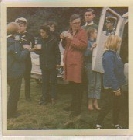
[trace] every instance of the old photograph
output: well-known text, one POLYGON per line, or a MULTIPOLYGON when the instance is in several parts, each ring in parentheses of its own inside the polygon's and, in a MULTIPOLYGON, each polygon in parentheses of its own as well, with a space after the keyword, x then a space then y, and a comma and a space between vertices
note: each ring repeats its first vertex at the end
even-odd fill
POLYGON ((7 10, 7 81, 9 86, 8 90, 7 113, 7 129, 19 129, 17 130, 34 129, 36 130, 41 129, 94 129, 97 118, 99 113, 102 112, 98 125, 102 127, 103 118, 107 115, 104 124, 104 129, 109 129, 113 128, 111 119, 114 119, 114 125, 120 125, 118 121, 122 123, 124 129, 128 129, 128 89, 124 77, 124 63, 126 68, 128 65, 128 7, 122 7, 117 8, 91 7, 82 8, 52 7, 30 7, 9 7, 7 10), (113 103, 115 112, 109 113, 111 105, 113 103), (111 116, 119 112, 118 105, 120 108, 120 118, 116 118, 119 116, 111 116), (110 93, 104 93, 110 97, 101 98, 105 91, 110 93), (124 91, 121 91, 122 85, 124 85, 124 91), (105 100, 106 102, 103 107, 102 104, 105 100), (109 106, 102 111, 102 108, 109 106), (120 97, 117 93, 119 94, 123 93, 120 97), (121 104, 117 105, 119 100, 121 104), (72 117, 72 121, 68 118, 72 117), (104 60, 109 59, 107 62, 104 60), (118 52, 118 57, 116 52, 118 52))
POLYGON ((47 136, 47 131, 64 131, 59 135, 65 135, 70 130, 80 131, 85 130, 85 135, 94 134, 97 130, 102 129, 106 134, 110 134, 109 130, 111 129, 114 134, 119 130, 120 134, 124 130, 128 131, 130 128, 129 91, 129 72, 128 68, 129 58, 129 6, 111 6, 107 7, 103 6, 98 7, 90 6, 82 7, 48 6, 21 6, 7 6, 5 13, 5 28, 4 30, 6 34, 4 37, 6 58, 4 66, 6 72, 5 76, 6 78, 4 86, 5 91, 3 97, 2 111, 3 119, 3 126, 5 134, 11 134, 21 130, 27 135, 33 133, 32 130, 43 131, 47 136), (87 130, 91 132, 93 131, 93 133, 86 133, 87 130))

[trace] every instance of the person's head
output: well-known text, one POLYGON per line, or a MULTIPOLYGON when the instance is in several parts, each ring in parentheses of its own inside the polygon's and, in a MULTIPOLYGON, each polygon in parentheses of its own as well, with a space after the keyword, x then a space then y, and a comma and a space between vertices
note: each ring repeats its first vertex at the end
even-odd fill
POLYGON ((7 34, 16 35, 17 34, 19 29, 19 25, 15 22, 10 22, 7 26, 7 34))
POLYGON ((45 23, 43 24, 46 25, 50 27, 50 31, 54 32, 56 28, 57 25, 55 21, 48 21, 45 23))
POLYGON ((41 25, 43 26, 40 26, 40 36, 43 38, 47 38, 50 34, 50 30, 49 26, 45 25, 41 25))
POLYGON ((71 26, 72 30, 76 30, 75 31, 79 29, 80 29, 81 25, 81 17, 77 14, 73 14, 72 16, 71 14, 70 21, 70 28, 71 26))
POLYGON ((19 31, 21 33, 25 32, 27 29, 27 19, 22 17, 18 18, 14 21, 20 26, 19 31))
POLYGON ((89 27, 91 28, 88 28, 87 32, 89 40, 91 38, 92 39, 96 39, 97 37, 97 33, 98 33, 97 29, 93 28, 89 27))
POLYGON ((117 51, 119 49, 121 42, 121 38, 117 35, 112 35, 108 36, 108 37, 105 43, 105 49, 110 50, 117 51))
POLYGON ((86 10, 84 15, 85 17, 85 22, 89 23, 92 22, 95 16, 95 11, 92 9, 90 8, 86 10))
POLYGON ((107 29, 109 30, 113 30, 114 27, 116 22, 116 18, 114 17, 106 17, 106 19, 105 24, 107 29))

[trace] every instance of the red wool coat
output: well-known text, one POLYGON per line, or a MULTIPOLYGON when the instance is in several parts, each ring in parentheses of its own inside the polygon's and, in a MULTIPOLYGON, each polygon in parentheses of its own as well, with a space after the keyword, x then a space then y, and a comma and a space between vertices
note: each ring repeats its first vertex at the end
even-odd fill
POLYGON ((82 80, 82 74, 84 58, 84 51, 86 48, 88 44, 88 37, 85 31, 85 30, 80 28, 75 35, 74 35, 72 40, 71 40, 68 38, 63 39, 62 44, 63 45, 65 49, 64 54, 64 79, 68 81, 72 81, 76 83, 80 83, 82 82, 81 78, 82 80))

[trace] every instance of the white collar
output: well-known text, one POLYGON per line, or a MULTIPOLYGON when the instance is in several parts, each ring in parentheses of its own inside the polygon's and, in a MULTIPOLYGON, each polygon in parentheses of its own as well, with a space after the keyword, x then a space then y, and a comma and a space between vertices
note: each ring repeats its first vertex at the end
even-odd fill
POLYGON ((86 21, 85 26, 94 24, 93 20, 91 23, 87 23, 86 21))

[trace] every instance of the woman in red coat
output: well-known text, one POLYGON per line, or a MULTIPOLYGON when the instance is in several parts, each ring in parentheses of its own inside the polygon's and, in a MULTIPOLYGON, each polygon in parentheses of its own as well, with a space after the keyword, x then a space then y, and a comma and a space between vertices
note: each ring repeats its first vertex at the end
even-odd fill
POLYGON ((70 29, 61 33, 62 43, 65 49, 64 56, 64 69, 65 73, 64 74, 64 79, 68 81, 69 81, 70 84, 72 88, 72 98, 70 110, 71 110, 71 116, 76 116, 80 114, 81 112, 81 104, 82 92, 81 88, 82 80, 83 67, 84 57, 84 52, 87 46, 88 40, 87 34, 86 34, 85 30, 81 28, 81 19, 79 15, 75 14, 70 17, 70 29))

